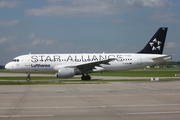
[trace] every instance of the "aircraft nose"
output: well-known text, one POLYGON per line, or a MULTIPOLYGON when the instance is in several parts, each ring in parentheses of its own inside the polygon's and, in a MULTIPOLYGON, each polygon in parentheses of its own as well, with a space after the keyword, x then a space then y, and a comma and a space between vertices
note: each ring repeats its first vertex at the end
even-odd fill
POLYGON ((5 66, 5 69, 9 70, 13 67, 9 64, 11 63, 7 63, 5 66))

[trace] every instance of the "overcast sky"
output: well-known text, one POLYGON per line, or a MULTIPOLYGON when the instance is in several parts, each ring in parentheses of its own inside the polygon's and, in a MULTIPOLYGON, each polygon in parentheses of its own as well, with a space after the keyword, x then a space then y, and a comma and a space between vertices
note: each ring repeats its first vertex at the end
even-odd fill
POLYGON ((164 27, 169 27, 164 50, 164 54, 175 54, 173 61, 180 61, 180 0, 0 0, 0 64, 3 65, 10 61, 15 57, 19 55, 31 53, 100 53, 104 52, 108 53, 112 52, 121 53, 131 53, 140 51, 146 44, 159 27, 166 26, 164 27))

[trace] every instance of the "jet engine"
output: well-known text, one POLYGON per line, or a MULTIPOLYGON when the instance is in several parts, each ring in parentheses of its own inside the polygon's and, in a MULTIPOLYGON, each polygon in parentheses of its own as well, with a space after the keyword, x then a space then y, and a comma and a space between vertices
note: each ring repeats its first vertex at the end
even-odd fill
POLYGON ((61 78, 69 78, 74 77, 74 76, 76 73, 76 69, 72 68, 59 68, 57 74, 56 72, 56 77, 61 78))

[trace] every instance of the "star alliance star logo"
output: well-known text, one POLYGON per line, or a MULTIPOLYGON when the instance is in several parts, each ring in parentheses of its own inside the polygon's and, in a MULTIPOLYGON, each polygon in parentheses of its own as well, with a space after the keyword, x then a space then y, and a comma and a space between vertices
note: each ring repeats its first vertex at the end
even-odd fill
POLYGON ((161 46, 160 46, 162 42, 158 41, 156 38, 151 42, 149 43, 152 48, 152 51, 159 50, 161 49, 161 46))

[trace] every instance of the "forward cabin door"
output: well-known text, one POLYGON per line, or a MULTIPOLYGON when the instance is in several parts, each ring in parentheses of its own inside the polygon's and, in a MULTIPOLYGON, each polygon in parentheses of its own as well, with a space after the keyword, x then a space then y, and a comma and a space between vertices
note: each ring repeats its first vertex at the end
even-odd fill
POLYGON ((26 55, 25 58, 25 66, 30 66, 30 55, 26 55))

